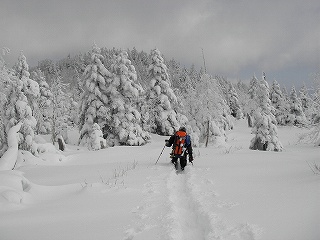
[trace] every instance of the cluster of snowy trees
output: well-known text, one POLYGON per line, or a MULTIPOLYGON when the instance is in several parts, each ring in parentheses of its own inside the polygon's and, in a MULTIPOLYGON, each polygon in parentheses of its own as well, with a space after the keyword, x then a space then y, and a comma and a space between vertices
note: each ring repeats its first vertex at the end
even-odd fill
POLYGON ((151 139, 150 134, 171 135, 181 126, 186 126, 195 146, 217 142, 226 140, 226 131, 233 128, 233 119, 240 119, 246 116, 254 134, 250 145, 251 149, 282 151, 282 146, 277 136, 277 125, 287 125, 306 126, 311 124, 320 125, 320 88, 319 84, 311 93, 305 86, 297 93, 294 87, 288 92, 274 80, 270 88, 264 74, 260 81, 254 76, 248 85, 242 82, 232 83, 222 77, 207 75, 202 69, 196 70, 194 66, 187 68, 183 67, 173 59, 167 61, 157 49, 153 49, 149 54, 135 49, 126 51, 114 49, 99 48, 95 44, 90 52, 72 57, 70 56, 57 62, 46 60, 39 62, 37 67, 29 69, 26 58, 21 51, 16 65, 12 68, 7 67, 4 60, 7 51, 3 51, 0 60, 0 158, 8 148, 8 131, 19 123, 18 140, 19 149, 29 151, 36 155, 38 151, 34 138, 35 134, 51 134, 53 144, 57 141, 58 136, 62 136, 65 142, 68 142, 67 129, 71 127, 78 127, 80 132, 79 144, 94 150, 117 145, 144 145, 151 139))

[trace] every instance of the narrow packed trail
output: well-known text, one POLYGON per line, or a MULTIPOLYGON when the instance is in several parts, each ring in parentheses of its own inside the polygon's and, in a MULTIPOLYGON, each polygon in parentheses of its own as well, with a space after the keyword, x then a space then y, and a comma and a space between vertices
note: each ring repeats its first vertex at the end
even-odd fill
POLYGON ((200 210, 200 206, 196 198, 192 194, 192 186, 189 180, 191 173, 186 168, 186 172, 178 174, 172 171, 169 176, 167 183, 168 193, 169 191, 168 198, 169 204, 171 207, 169 215, 169 220, 171 220, 173 224, 171 225, 170 234, 171 239, 186 239, 184 240, 193 239, 206 239, 210 226, 208 226, 209 220, 208 216, 200 210))
POLYGON ((215 192, 213 182, 203 173, 205 170, 197 167, 189 166, 181 173, 177 173, 170 164, 151 167, 153 173, 147 180, 144 186, 144 201, 132 211, 136 216, 132 225, 126 230, 124 240, 138 239, 185 240, 203 239, 204 240, 224 239, 229 240, 252 240, 256 239, 256 230, 253 226, 246 223, 240 223, 234 224, 225 222, 219 214, 219 209, 231 209, 239 204, 231 202, 225 202, 219 199, 219 194, 215 192))

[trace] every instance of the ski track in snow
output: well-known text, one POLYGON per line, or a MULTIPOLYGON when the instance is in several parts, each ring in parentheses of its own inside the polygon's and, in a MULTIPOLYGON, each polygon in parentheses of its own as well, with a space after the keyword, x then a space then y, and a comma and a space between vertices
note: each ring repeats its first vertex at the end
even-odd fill
POLYGON ((226 202, 219 200, 219 194, 214 191, 214 183, 203 174, 204 169, 198 169, 195 167, 187 167, 183 173, 177 174, 174 169, 170 170, 166 167, 160 166, 155 166, 153 174, 148 178, 143 190, 144 200, 141 205, 132 210, 132 214, 136 214, 134 225, 129 227, 125 233, 124 240, 141 239, 150 239, 147 237, 152 237, 152 239, 175 240, 252 240, 259 239, 262 230, 255 225, 244 223, 228 224, 220 217, 216 210, 222 208, 231 209, 239 204, 231 201, 226 202), (152 229, 161 228, 157 232, 158 236, 152 235, 152 229), (162 211, 158 210, 162 207, 162 211), (159 216, 159 212, 163 213, 159 216))

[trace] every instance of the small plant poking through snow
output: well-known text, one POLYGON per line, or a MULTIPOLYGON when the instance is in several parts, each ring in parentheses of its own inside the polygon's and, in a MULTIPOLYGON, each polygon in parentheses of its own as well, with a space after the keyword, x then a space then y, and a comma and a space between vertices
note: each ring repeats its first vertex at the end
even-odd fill
MULTIPOLYGON (((121 185, 124 186, 124 180, 123 178, 128 175, 126 174, 130 171, 133 170, 137 167, 138 163, 135 159, 132 163, 128 163, 125 167, 121 166, 117 167, 119 168, 114 169, 112 177, 109 177, 107 180, 103 178, 103 177, 100 173, 100 177, 101 183, 102 183, 110 187, 113 187, 121 185)), ((92 184, 89 184, 86 179, 85 179, 84 183, 80 185, 84 188, 89 186, 92 187, 92 184)))
POLYGON ((233 153, 242 149, 242 147, 240 146, 230 146, 229 148, 225 148, 223 152, 224 154, 228 154, 233 153))
POLYGON ((306 161, 308 165, 314 174, 319 175, 320 175, 320 164, 319 164, 315 162, 312 164, 311 164, 307 161, 306 161))

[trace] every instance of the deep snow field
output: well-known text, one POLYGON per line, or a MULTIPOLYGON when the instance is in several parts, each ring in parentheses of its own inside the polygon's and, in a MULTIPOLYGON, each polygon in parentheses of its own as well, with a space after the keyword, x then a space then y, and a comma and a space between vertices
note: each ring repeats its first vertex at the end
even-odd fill
MULTIPOLYGON (((265 152, 248 150, 252 136, 245 120, 235 122, 235 129, 228 132, 228 142, 219 146, 213 146, 206 148, 194 148, 194 165, 188 165, 184 173, 177 175, 169 161, 170 148, 165 149, 156 166, 155 163, 164 145, 165 137, 152 135, 152 142, 142 147, 128 147, 122 146, 92 151, 70 144, 62 156, 55 154, 43 156, 37 159, 27 154, 21 155, 17 171, 0 171, 0 240, 128 240, 132 239, 139 240, 167 239, 178 240, 200 240, 205 239, 234 240, 238 239, 249 240, 257 239, 268 240, 320 240, 320 176, 313 173, 306 162, 320 164, 320 149, 311 144, 298 142, 299 134, 308 130, 294 127, 278 127, 279 138, 284 147, 284 152, 265 152)), ((70 139, 74 144, 77 140, 75 134, 70 134, 70 139)))

